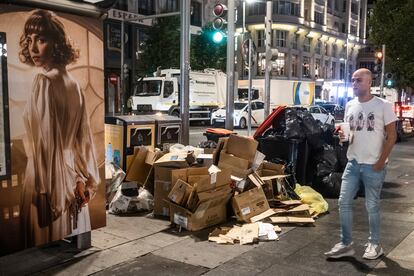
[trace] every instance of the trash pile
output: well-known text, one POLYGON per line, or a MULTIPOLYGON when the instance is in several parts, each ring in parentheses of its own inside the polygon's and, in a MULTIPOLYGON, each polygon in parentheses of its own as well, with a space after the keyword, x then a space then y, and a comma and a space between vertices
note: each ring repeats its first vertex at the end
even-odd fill
POLYGON ((265 161, 265 155, 257 150, 258 142, 247 137, 232 134, 227 137, 218 139, 217 148, 196 148, 177 144, 169 147, 169 152, 154 151, 142 146, 135 148, 134 153, 129 159, 129 167, 126 174, 113 164, 107 164, 107 196, 109 212, 117 215, 136 212, 142 210, 152 210, 155 216, 169 217, 172 224, 190 231, 196 231, 226 222, 233 215, 240 224, 215 229, 209 236, 209 240, 223 244, 246 244, 262 240, 277 240, 280 229, 276 224, 306 224, 313 223, 316 216, 327 211, 327 204, 315 190, 303 190, 304 186, 292 184, 291 175, 287 174, 285 165, 265 161))

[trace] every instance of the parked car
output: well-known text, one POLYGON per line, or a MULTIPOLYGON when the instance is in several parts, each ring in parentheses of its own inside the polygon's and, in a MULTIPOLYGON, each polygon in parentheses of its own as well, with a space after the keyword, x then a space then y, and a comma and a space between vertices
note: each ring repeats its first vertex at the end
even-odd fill
POLYGON ((334 103, 315 103, 318 105, 324 108, 330 113, 334 116, 335 120, 342 121, 344 120, 344 114, 345 110, 344 107, 334 103))
MULTIPOLYGON (((234 112, 233 114, 234 126, 240 128, 246 128, 248 120, 248 108, 247 110, 248 105, 247 101, 237 101, 234 105, 234 112)), ((264 102, 259 100, 255 100, 251 102, 252 126, 259 126, 264 120, 264 102)), ((211 125, 215 127, 224 125, 226 118, 226 108, 221 108, 212 113, 211 120, 211 125)))
POLYGON ((316 105, 312 106, 293 106, 293 108, 307 109, 311 114, 315 120, 317 120, 324 124, 330 124, 334 125, 335 123, 335 117, 325 109, 323 107, 316 105))

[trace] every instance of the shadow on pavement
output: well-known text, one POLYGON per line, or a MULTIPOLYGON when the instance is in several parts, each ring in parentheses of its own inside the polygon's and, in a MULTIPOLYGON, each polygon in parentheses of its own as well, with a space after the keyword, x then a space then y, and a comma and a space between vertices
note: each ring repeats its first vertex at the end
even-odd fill
POLYGON ((372 267, 369 266, 363 262, 362 262, 358 260, 354 257, 342 257, 344 258, 336 259, 327 259, 328 262, 346 262, 352 264, 355 268, 355 269, 359 271, 359 272, 368 273, 372 270, 372 267))
POLYGON ((383 267, 377 268, 373 270, 373 274, 378 275, 414 275, 414 271, 412 270, 401 267, 398 263, 393 260, 386 257, 385 257, 381 260, 385 263, 386 267, 383 267))

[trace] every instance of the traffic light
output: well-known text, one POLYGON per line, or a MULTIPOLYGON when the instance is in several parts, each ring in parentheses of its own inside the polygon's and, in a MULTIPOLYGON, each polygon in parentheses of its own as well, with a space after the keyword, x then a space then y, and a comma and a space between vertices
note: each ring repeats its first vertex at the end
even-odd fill
POLYGON ((212 23, 212 25, 215 30, 213 34, 213 41, 217 43, 219 43, 223 41, 226 26, 227 24, 227 6, 221 3, 217 3, 214 7, 213 10, 213 14, 215 17, 212 23))
POLYGON ((377 77, 381 74, 382 68, 383 53, 379 50, 378 49, 375 53, 375 61, 374 72, 376 77, 377 77))
POLYGON ((391 87, 393 86, 394 82, 393 78, 393 74, 391 73, 386 73, 385 75, 385 79, 384 81, 386 86, 390 88, 391 87))

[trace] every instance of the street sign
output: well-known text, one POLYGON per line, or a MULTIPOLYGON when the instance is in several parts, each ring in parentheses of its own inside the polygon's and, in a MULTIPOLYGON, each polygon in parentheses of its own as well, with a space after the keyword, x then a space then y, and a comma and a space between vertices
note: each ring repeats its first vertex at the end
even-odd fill
POLYGON ((108 11, 108 18, 111 19, 128 22, 140 24, 150 26, 152 25, 152 19, 138 19, 144 16, 136 13, 127 12, 122 10, 115 9, 111 9, 109 10, 108 11))

